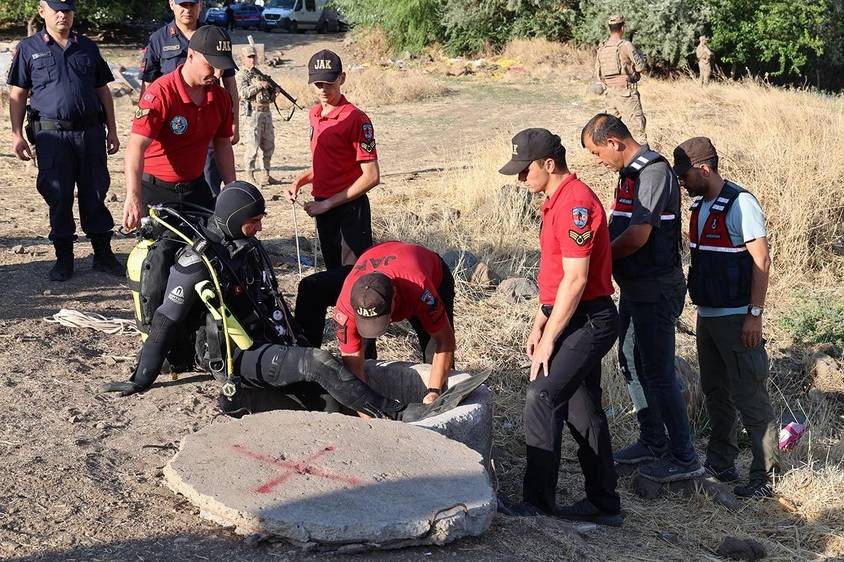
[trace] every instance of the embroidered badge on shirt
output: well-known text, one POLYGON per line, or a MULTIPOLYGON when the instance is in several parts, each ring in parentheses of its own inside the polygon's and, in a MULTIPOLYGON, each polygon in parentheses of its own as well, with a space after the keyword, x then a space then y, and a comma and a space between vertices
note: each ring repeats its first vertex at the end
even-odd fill
POLYGON ((146 92, 143 97, 142 99, 147 102, 153 102, 155 99, 155 95, 151 93, 147 92, 146 92))
POLYGON ((165 45, 162 50, 165 52, 170 51, 174 51, 179 50, 181 49, 181 45, 177 44, 173 45, 165 45))
POLYGON ((364 123, 362 126, 362 136, 365 141, 372 141, 374 138, 374 131, 373 127, 371 123, 364 123))
POLYGON ((582 246, 591 238, 592 234, 591 230, 586 231, 582 233, 578 233, 573 230, 569 230, 569 236, 577 245, 582 246))
POLYGON ((170 123, 170 127, 173 133, 177 135, 184 135, 188 128, 188 122, 186 118, 180 115, 177 115, 171 119, 170 123))
POLYGON ((436 299, 430 291, 431 290, 425 290, 420 297, 420 301, 429 306, 430 307, 435 307, 437 302, 436 299))
POLYGON ((372 153, 375 149, 376 144, 374 140, 370 141, 372 142, 362 142, 360 143, 360 147, 368 153, 372 153))
POLYGON ((575 226, 581 230, 588 222, 589 218, 589 212, 587 208, 581 207, 576 207, 572 209, 573 222, 575 226))
POLYGON ((135 119, 139 119, 145 117, 151 110, 148 108, 143 108, 138 107, 135 112, 134 117, 135 119))

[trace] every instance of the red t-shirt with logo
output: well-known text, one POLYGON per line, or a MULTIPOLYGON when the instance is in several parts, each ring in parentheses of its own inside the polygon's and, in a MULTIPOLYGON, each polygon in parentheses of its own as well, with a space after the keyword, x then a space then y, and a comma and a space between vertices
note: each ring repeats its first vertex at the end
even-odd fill
POLYGON ((540 233, 540 266, 538 278, 540 304, 553 306, 559 285, 564 276, 562 258, 575 258, 590 257, 588 277, 581 301, 592 300, 599 297, 612 295, 614 291, 611 280, 612 268, 612 257, 605 211, 598 198, 588 186, 572 174, 567 176, 551 197, 546 199, 542 209, 542 225, 540 233))
POLYGON ((360 352, 362 340, 357 331, 355 314, 350 302, 352 287, 359 278, 373 272, 382 273, 391 279, 395 290, 396 300, 390 321, 395 322, 413 317, 417 318, 428 333, 438 332, 448 324, 448 317, 441 298, 437 290, 443 279, 442 262, 438 254, 421 246, 402 242, 392 241, 379 244, 368 249, 358 259, 346 279, 335 307, 334 319, 340 352, 347 354, 360 352))
POLYGON ((231 137, 233 133, 232 101, 227 91, 217 84, 206 88, 206 96, 202 105, 196 105, 189 96, 186 84, 181 74, 182 64, 176 70, 159 78, 148 87, 139 102, 132 125, 132 132, 154 140, 144 152, 144 172, 167 182, 185 182, 194 180, 202 175, 209 143, 216 137, 231 137))
POLYGON ((311 109, 309 114, 310 128, 310 145, 312 154, 313 182, 312 195, 316 198, 328 198, 352 185, 362 174, 360 163, 378 160, 373 126, 367 115, 351 103, 343 95, 338 106, 332 109, 328 115, 322 117, 322 107, 319 103, 311 109))

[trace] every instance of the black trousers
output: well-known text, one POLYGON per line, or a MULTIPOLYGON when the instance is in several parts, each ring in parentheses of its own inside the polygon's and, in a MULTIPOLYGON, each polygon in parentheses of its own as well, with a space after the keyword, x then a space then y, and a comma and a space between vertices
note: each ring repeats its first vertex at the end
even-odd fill
POLYGON ((235 371, 240 378, 243 386, 236 394, 232 406, 236 406, 238 399, 249 398, 254 394, 248 390, 254 390, 268 398, 259 409, 252 408, 253 412, 279 409, 283 407, 272 403, 273 392, 297 396, 308 409, 325 409, 322 405, 316 407, 307 403, 308 398, 314 399, 322 388, 340 404, 352 411, 367 411, 374 407, 382 411, 386 406, 385 399, 360 380, 329 352, 319 349, 287 346, 267 343, 245 351, 237 350, 235 356, 235 371))
MULTIPOLYGON (((314 347, 320 347, 323 340, 327 308, 335 305, 339 297, 344 281, 353 268, 349 265, 313 274, 302 279, 298 287, 294 315, 305 336, 314 347)), ((450 268, 442 261, 443 278, 437 289, 446 311, 450 323, 454 328, 454 312, 455 284, 450 268)), ((434 349, 428 349, 431 338, 418 319, 410 317, 409 321, 417 335, 424 363, 432 363, 434 349)), ((377 354, 373 340, 364 340, 364 356, 368 359, 377 359, 377 354)))
MULTIPOLYGON (((357 259, 365 250, 373 245, 370 204, 367 195, 344 204, 316 217, 316 226, 326 269, 333 269, 346 265, 353 265, 357 259)), ((318 202, 324 199, 316 198, 318 202)))
POLYGON ((592 504, 605 512, 614 514, 620 512, 620 500, 616 491, 617 477, 613 463, 611 443, 607 420, 601 402, 601 360, 611 349, 617 334, 618 313, 610 297, 580 303, 568 325, 558 339, 549 364, 549 373, 545 377, 543 370, 528 387, 524 412, 524 424, 527 448, 527 462, 523 486, 524 500, 551 514, 554 508, 561 452, 562 426, 565 421, 578 445, 578 457, 585 479, 586 496, 592 504))

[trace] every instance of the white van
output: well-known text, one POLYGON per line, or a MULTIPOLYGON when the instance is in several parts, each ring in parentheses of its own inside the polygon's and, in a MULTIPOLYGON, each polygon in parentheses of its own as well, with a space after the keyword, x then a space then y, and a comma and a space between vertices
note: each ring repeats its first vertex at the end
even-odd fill
POLYGON ((341 25, 336 10, 324 8, 329 0, 265 0, 261 26, 264 31, 271 31, 275 29, 281 29, 293 33, 309 30, 315 30, 320 33, 325 32, 337 32, 341 25))

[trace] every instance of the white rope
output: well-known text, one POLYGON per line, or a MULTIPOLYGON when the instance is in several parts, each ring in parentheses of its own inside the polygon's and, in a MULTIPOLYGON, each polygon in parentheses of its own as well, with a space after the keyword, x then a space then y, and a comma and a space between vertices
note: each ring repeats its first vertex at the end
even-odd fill
POLYGON ((303 275, 302 266, 300 246, 299 237, 299 231, 297 222, 296 209, 295 201, 294 203, 291 203, 293 214, 294 232, 296 249, 298 270, 299 279, 301 280, 303 275))
POLYGON ((71 328, 90 328, 111 335, 134 335, 140 333, 133 320, 129 320, 114 318, 109 318, 99 314, 93 313, 85 313, 77 311, 65 309, 60 309, 60 311, 52 316, 44 318, 45 322, 54 323, 71 328))

